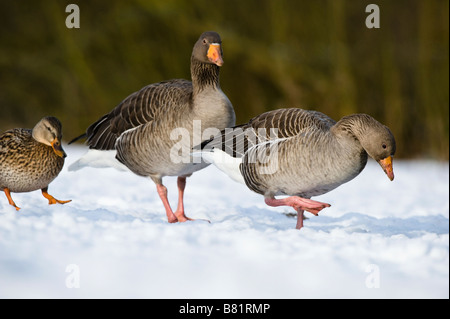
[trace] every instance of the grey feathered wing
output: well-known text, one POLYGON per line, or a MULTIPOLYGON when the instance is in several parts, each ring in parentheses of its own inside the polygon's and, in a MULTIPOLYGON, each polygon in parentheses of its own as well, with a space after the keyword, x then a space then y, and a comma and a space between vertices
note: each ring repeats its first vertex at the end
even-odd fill
POLYGON ((221 134, 209 140, 203 142, 199 147, 195 147, 194 150, 199 148, 205 151, 211 150, 217 148, 236 158, 242 157, 251 149, 265 144, 271 141, 281 141, 307 133, 312 130, 329 130, 336 122, 324 114, 319 112, 293 108, 281 109, 264 113, 251 119, 248 123, 229 128, 221 131, 221 134))
POLYGON ((88 144, 90 149, 105 150, 111 150, 115 149, 115 144, 120 135, 126 131, 154 121, 158 121, 162 118, 167 118, 167 114, 176 113, 173 108, 180 105, 180 101, 184 102, 189 100, 192 93, 192 82, 185 80, 177 79, 149 85, 134 93, 129 96, 110 112, 88 127, 86 135, 88 144))

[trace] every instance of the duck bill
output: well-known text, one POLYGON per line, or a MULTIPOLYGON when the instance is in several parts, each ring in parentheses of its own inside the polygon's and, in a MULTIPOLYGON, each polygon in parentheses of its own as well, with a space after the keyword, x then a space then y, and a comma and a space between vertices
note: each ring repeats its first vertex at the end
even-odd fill
POLYGON ((394 179, 394 176, 392 162, 392 156, 390 156, 386 158, 378 161, 383 170, 391 181, 394 179))
POLYGON ((51 145, 55 153, 59 156, 63 158, 65 158, 67 155, 63 149, 61 143, 56 138, 52 141, 51 145))
POLYGON ((222 66, 224 62, 222 57, 221 50, 221 45, 216 43, 214 43, 209 46, 209 48, 207 54, 209 61, 219 66, 222 66))

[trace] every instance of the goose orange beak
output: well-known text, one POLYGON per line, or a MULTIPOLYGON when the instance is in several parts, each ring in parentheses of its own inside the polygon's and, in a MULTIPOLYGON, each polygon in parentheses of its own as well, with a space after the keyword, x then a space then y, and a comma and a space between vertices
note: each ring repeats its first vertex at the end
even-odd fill
POLYGON ((212 44, 210 44, 207 54, 209 61, 219 66, 222 66, 224 62, 222 56, 221 52, 221 48, 220 44, 214 43, 212 44))
POLYGON ((386 158, 379 161, 378 162, 382 168, 383 170, 391 181, 394 179, 394 176, 392 162, 392 156, 390 156, 386 158))
POLYGON ((63 149, 61 144, 59 140, 56 137, 51 143, 51 145, 55 153, 59 156, 63 158, 65 158, 67 155, 63 149))

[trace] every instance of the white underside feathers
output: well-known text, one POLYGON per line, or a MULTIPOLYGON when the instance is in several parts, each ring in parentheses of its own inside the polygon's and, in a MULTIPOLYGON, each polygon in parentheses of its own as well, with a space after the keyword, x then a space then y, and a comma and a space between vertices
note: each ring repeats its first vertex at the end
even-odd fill
POLYGON ((240 171, 239 166, 242 162, 242 158, 235 158, 220 150, 215 148, 210 151, 198 152, 191 153, 193 157, 200 157, 206 162, 214 165, 220 170, 230 177, 232 179, 237 182, 241 183, 245 185, 244 179, 240 171))
POLYGON ((86 153, 75 162, 69 166, 68 171, 76 171, 85 167, 103 168, 107 168, 112 167, 117 169, 121 171, 129 171, 129 169, 115 158, 116 154, 116 150, 101 150, 89 149, 87 153, 86 153))

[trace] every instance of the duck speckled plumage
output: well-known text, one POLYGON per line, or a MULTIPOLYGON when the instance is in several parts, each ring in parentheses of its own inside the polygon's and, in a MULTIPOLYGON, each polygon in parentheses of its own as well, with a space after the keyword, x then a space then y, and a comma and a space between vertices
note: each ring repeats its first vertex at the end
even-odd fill
POLYGON ((58 203, 63 204, 70 201, 59 201, 47 193, 48 186, 58 175, 62 169, 64 164, 65 153, 61 146, 62 128, 60 121, 54 117, 45 117, 37 123, 33 130, 20 128, 9 130, 0 135, 0 190, 4 191, 10 204, 19 210, 9 194, 12 192, 28 192, 41 189, 43 196, 49 200, 49 204, 53 204, 58 203))
POLYGON ((316 215, 320 210, 331 205, 310 200, 310 197, 326 193, 356 177, 365 167, 369 155, 380 164, 390 180, 393 180, 392 159, 396 149, 395 140, 390 129, 366 114, 355 114, 343 117, 338 123, 321 112, 289 108, 268 112, 255 117, 246 124, 235 127, 233 132, 224 130, 221 135, 203 143, 201 155, 207 161, 214 164, 234 179, 246 184, 251 190, 265 196, 266 203, 271 206, 285 205, 294 207, 298 212, 297 229, 303 226, 303 211, 306 210, 316 215), (278 195, 288 195, 293 197, 282 199, 274 199, 278 195))
POLYGON ((183 199, 186 177, 208 165, 204 162, 194 163, 190 161, 189 153, 193 142, 200 138, 200 141, 210 137, 202 138, 204 129, 214 128, 218 131, 235 124, 235 114, 231 103, 219 86, 219 69, 223 64, 221 38, 216 32, 204 32, 194 46, 191 58, 191 73, 192 81, 177 79, 151 84, 130 95, 111 111, 89 127, 85 135, 90 149, 86 155, 69 167, 69 171, 88 166, 102 167, 101 163, 89 159, 95 154, 100 156, 99 151, 113 151, 115 158, 137 175, 149 177, 154 181, 165 208, 169 223, 188 220, 184 213, 183 199), (178 176, 179 202, 175 214, 172 210, 167 199, 167 190, 162 183, 163 176, 178 176), (179 157, 174 159, 174 147, 185 151, 184 158, 179 157), (196 123, 201 125, 200 136, 196 135, 196 123), (180 139, 181 133, 188 133, 188 138, 180 139))

